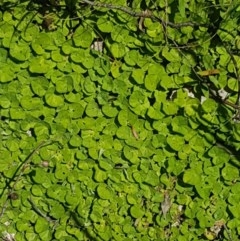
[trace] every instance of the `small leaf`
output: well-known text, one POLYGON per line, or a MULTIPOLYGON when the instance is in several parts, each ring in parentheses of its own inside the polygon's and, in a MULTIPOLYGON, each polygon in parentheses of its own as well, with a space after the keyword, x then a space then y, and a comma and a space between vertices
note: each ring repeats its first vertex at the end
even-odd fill
POLYGON ((71 92, 73 89, 73 80, 71 76, 65 75, 64 77, 57 79, 55 83, 56 85, 56 91, 59 93, 64 93, 71 92))
POLYGON ((159 82, 159 78, 158 75, 154 74, 147 74, 144 81, 144 84, 147 90, 152 91, 156 90, 159 82))
POLYGON ((82 140, 80 136, 76 135, 72 136, 69 142, 69 144, 73 147, 80 147, 82 142, 82 140))
POLYGON ((179 0, 178 7, 180 13, 183 18, 185 18, 186 17, 185 12, 185 1, 183 0, 179 0))
POLYGON ((19 61, 27 61, 25 60, 29 59, 30 55, 30 49, 28 45, 23 43, 18 44, 14 43, 16 44, 11 44, 10 49, 10 55, 15 59, 19 61))
POLYGON ((108 117, 114 117, 118 114, 118 110, 115 108, 109 105, 104 105, 102 108, 102 110, 103 114, 107 116, 108 117))
POLYGON ((141 206, 139 205, 133 205, 130 209, 131 216, 135 218, 142 218, 143 214, 144 216, 144 211, 143 211, 141 206))
POLYGON ((170 147, 174 150, 176 151, 180 151, 185 143, 184 138, 180 136, 176 135, 169 135, 167 138, 167 142, 170 147))
POLYGON ((45 96, 45 100, 48 105, 52 107, 58 107, 63 105, 64 103, 64 98, 63 100, 62 96, 53 94, 46 94, 45 96))
POLYGON ((4 83, 9 82, 13 80, 15 76, 15 74, 13 70, 13 69, 10 64, 1 63, 0 74, 0 82, 4 83))
POLYGON ((91 103, 90 101, 86 107, 85 111, 87 116, 91 117, 95 117, 99 116, 99 115, 101 112, 98 105, 95 101, 91 101, 91 103))
POLYGON ((40 77, 32 78, 31 79, 31 87, 34 93, 35 94, 41 97, 44 96, 47 90, 49 85, 49 81, 44 77, 42 76, 38 76, 40 77))
POLYGON ((107 178, 107 173, 104 171, 98 168, 96 168, 94 174, 94 179, 98 182, 104 182, 108 177, 107 178))
POLYGON ((19 141, 17 139, 13 138, 11 138, 12 139, 8 139, 6 142, 6 145, 9 150, 13 152, 18 150, 19 148, 19 141))
POLYGON ((229 78, 228 82, 228 86, 230 89, 231 90, 237 92, 239 89, 239 84, 237 79, 233 78, 229 78))
POLYGON ((222 170, 222 176, 225 180, 230 181, 234 181, 234 180, 239 178, 239 172, 238 168, 235 167, 229 164, 226 164, 224 168, 222 170))
POLYGON ((30 61, 29 68, 30 72, 38 74, 42 74, 46 73, 50 70, 54 68, 56 64, 53 62, 44 58, 43 56, 39 56, 41 57, 37 57, 30 59, 30 61))
POLYGON ((102 183, 103 184, 99 184, 97 188, 97 193, 101 199, 111 200, 113 197, 113 193, 112 191, 106 184, 102 183))
POLYGON ((156 173, 156 172, 152 170, 148 170, 148 174, 146 178, 145 177, 144 182, 150 185, 156 187, 154 186, 158 186, 160 184, 159 177, 156 173))
POLYGON ((93 39, 93 35, 91 30, 83 27, 81 24, 74 32, 73 38, 74 44, 78 47, 89 48, 91 46, 93 39))
POLYGON ((178 106, 173 102, 167 101, 168 102, 164 102, 163 105, 163 110, 165 114, 169 115, 173 115, 177 114, 178 110, 178 106))
POLYGON ((198 171, 194 169, 189 169, 185 171, 183 177, 183 181, 188 184, 193 185, 199 185, 201 181, 201 178, 200 173, 196 172, 198 171))
POLYGON ((10 100, 8 99, 9 98, 3 95, 0 95, 0 106, 3 108, 9 108, 11 104, 10 100))
POLYGON ((207 99, 203 102, 202 107, 203 111, 207 113, 210 113, 215 112, 218 106, 218 104, 212 99, 207 99))
POLYGON ((34 228, 35 228, 36 233, 40 233, 48 229, 49 227, 48 221, 42 217, 39 217, 37 220, 34 228))
POLYGON ((105 33, 111 33, 113 28, 113 23, 107 19, 103 18, 98 18, 97 23, 97 27, 98 25, 99 30, 105 33))
POLYGON ((110 49, 112 54, 114 58, 122 58, 124 56, 128 49, 126 48, 124 44, 120 43, 114 43, 110 45, 110 49))
POLYGON ((132 73, 132 75, 133 79, 137 82, 135 83, 142 84, 144 83, 144 79, 145 73, 142 69, 134 69, 132 73))
POLYGON ((65 216, 65 212, 66 213, 64 208, 60 203, 56 203, 55 205, 51 207, 50 214, 53 218, 58 219, 59 219, 65 216))

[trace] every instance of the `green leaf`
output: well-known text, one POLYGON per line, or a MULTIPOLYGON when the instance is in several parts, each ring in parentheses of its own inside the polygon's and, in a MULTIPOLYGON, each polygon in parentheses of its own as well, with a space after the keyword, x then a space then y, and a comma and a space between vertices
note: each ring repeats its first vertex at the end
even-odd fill
POLYGON ((205 150, 205 144, 203 139, 204 138, 198 135, 193 136, 190 140, 189 143, 189 144, 193 150, 198 151, 196 152, 203 153, 205 150))
POLYGON ((173 102, 167 101, 163 103, 163 107, 162 107, 164 112, 168 115, 173 115, 177 114, 178 110, 178 106, 173 102))
POLYGON ((180 151, 183 147, 184 143, 185 145, 184 137, 183 137, 176 135, 169 135, 167 138, 167 142, 170 147, 174 150, 176 151, 180 151))
POLYGON ((16 227, 19 232, 23 232, 28 230, 29 228, 29 223, 28 222, 24 222, 21 220, 20 220, 16 222, 16 227))
POLYGON ((152 119, 154 120, 158 120, 163 118, 164 116, 164 115, 161 111, 156 108, 155 108, 152 106, 151 105, 148 109, 147 115, 152 119))
POLYGON ((44 50, 56 50, 58 47, 55 45, 54 40, 51 36, 51 33, 46 33, 42 32, 38 34, 32 42, 31 45, 36 54, 41 55, 46 51, 44 50))
POLYGON ((84 58, 84 61, 82 61, 82 65, 86 68, 88 69, 92 69, 94 67, 94 63, 95 61, 93 57, 94 56, 89 55, 91 54, 86 54, 84 58))
POLYGON ((179 1, 178 6, 179 11, 182 17, 185 18, 186 17, 185 12, 185 1, 183 0, 177 0, 179 1))
POLYGON ((8 51, 4 48, 0 48, 0 60, 1 64, 6 62, 6 61, 8 57, 8 51))
POLYGON ((228 162, 230 159, 230 154, 222 148, 217 146, 212 147, 208 152, 208 155, 213 158, 213 161, 214 165, 221 165, 228 162))
POLYGON ((239 178, 239 172, 238 168, 235 167, 229 164, 225 164, 225 166, 222 170, 222 176, 225 180, 229 181, 233 181, 239 178))
POLYGON ((58 50, 52 51, 51 54, 51 59, 56 62, 63 62, 64 61, 64 57, 61 53, 59 48, 58 50))
POLYGON ((131 148, 130 147, 126 145, 124 148, 123 153, 126 159, 130 161, 131 163, 135 164, 140 162, 140 159, 138 157, 138 150, 131 148))
POLYGON ((142 105, 143 105, 145 101, 145 97, 143 93, 141 91, 137 90, 135 92, 134 90, 129 99, 129 104, 133 107, 138 107, 138 108, 142 105))
MULTIPOLYGON (((108 177, 107 178, 107 173, 104 171, 98 168, 95 168, 94 177, 94 179, 98 182, 104 182, 108 177)), ((107 197, 106 199, 108 199, 107 197)))
POLYGON ((104 105, 102 108, 102 110, 103 114, 107 116, 108 117, 114 117, 118 114, 118 110, 115 108, 109 105, 104 105))
POLYGON ((23 97, 20 102, 22 107, 24 108, 22 109, 31 110, 37 109, 41 108, 42 104, 42 102, 40 98, 33 98, 30 96, 23 96, 23 97))
POLYGON ((78 47, 89 48, 91 46, 93 39, 93 35, 91 30, 87 28, 84 28, 81 24, 75 31, 73 37, 74 44, 78 47))
POLYGON ((51 206, 50 214, 53 218, 58 219, 62 218, 64 217, 66 212, 64 208, 60 203, 56 203, 52 208, 51 206))
POLYGON ((144 83, 145 70, 144 72, 142 69, 141 69, 133 69, 132 75, 133 79, 137 82, 135 83, 142 84, 144 83))
POLYGON ((39 185, 34 185, 31 187, 31 191, 34 196, 42 196, 43 194, 43 190, 41 186, 39 185))
POLYGON ((98 18, 97 23, 97 27, 98 25, 99 30, 105 33, 111 33, 113 28, 113 24, 110 20, 109 22, 109 19, 103 18, 98 18))
POLYGON ((74 119, 77 119, 82 117, 84 112, 84 107, 79 103, 71 103, 73 104, 69 104, 68 107, 69 112, 68 112, 70 116, 74 119))
POLYGON ((44 58, 45 57, 41 56, 39 57, 34 57, 30 59, 29 69, 31 73, 42 74, 46 73, 50 70, 54 68, 56 64, 53 62, 44 58))
POLYGON ((121 43, 114 43, 110 45, 110 49, 112 54, 114 58, 121 58, 125 55, 128 50, 126 46, 125 48, 125 45, 121 43))
POLYGON ((40 184, 48 183, 49 181, 48 176, 45 170, 41 169, 37 169, 35 175, 32 177, 35 183, 40 184))
POLYGON ((15 120, 18 119, 25 119, 26 115, 25 111, 24 113, 22 109, 16 108, 11 108, 10 110, 10 114, 11 118, 15 120))
POLYGON ((82 140, 80 136, 76 135, 72 136, 69 142, 69 144, 73 147, 80 147, 82 142, 82 140))
POLYGON ((154 74, 147 74, 144 81, 144 84, 147 90, 152 91, 156 90, 159 82, 159 78, 158 75, 154 74))
POLYGON ((64 93, 71 92, 73 89, 73 78, 69 75, 65 75, 64 77, 57 79, 55 85, 56 83, 56 91, 59 93, 64 93))
POLYGON ((98 105, 95 101, 91 101, 91 103, 90 101, 86 107, 85 111, 87 116, 91 117, 95 117, 99 116, 101 112, 98 105))
POLYGON ((150 185, 155 187, 159 185, 160 184, 159 177, 156 172, 152 170, 148 170, 147 173, 148 173, 145 179, 144 178, 144 182, 150 185))
POLYGON ((228 81, 228 85, 229 89, 235 92, 238 92, 239 88, 238 86, 239 86, 238 80, 234 78, 229 78, 228 81))
POLYGON ((19 141, 16 139, 15 138, 11 138, 12 139, 8 139, 6 142, 6 146, 9 150, 13 152, 18 150, 19 148, 19 141))
POLYGON ((10 55, 15 59, 19 61, 27 61, 25 60, 29 59, 30 55, 30 49, 28 45, 29 44, 21 43, 19 44, 11 44, 10 49, 10 55))
POLYGON ((240 216, 240 211, 238 207, 238 205, 233 205, 235 206, 229 205, 228 207, 231 213, 235 218, 239 220, 240 216))
POLYGON ((9 108, 11 104, 11 103, 8 97, 3 95, 0 95, 0 106, 3 108, 9 108))
POLYGON ((196 169, 189 169, 185 171, 183 175, 183 181, 188 184, 193 185, 199 185, 201 182, 201 174, 197 172, 199 171, 196 169))
POLYGON ((120 126, 117 130, 116 135, 118 138, 123 139, 129 139, 130 137, 130 132, 131 134, 130 129, 128 126, 120 126))
POLYGON ((207 113, 212 113, 216 111, 218 106, 218 105, 214 100, 210 99, 207 99, 203 102, 202 107, 203 111, 207 113))
POLYGON ((165 59, 171 62, 177 62, 181 61, 181 57, 179 51, 175 48, 171 48, 169 51, 169 47, 164 47, 162 51, 162 53, 163 57, 167 58, 165 59))
POLYGON ((106 184, 102 183, 103 184, 99 184, 97 188, 97 193, 98 195, 101 199, 112 200, 113 196, 113 193, 111 189, 106 184))
POLYGON ((67 176, 69 172, 65 165, 57 164, 56 167, 55 172, 54 174, 57 179, 62 179, 62 180, 66 179, 67 176))
POLYGON ((107 171, 113 169, 113 165, 111 161, 109 160, 102 159, 100 160, 99 161, 99 165, 102 169, 107 171))
POLYGON ((48 80, 44 77, 42 76, 38 76, 40 77, 31 78, 31 86, 32 90, 34 93, 35 94, 41 97, 44 96, 48 88, 49 84, 48 80))
POLYGON ((136 65, 139 59, 139 55, 140 55, 138 51, 136 50, 130 50, 124 57, 124 59, 127 65, 133 66, 136 65))
POLYGON ((0 74, 0 82, 4 83, 9 82, 14 80, 15 76, 14 70, 13 69, 10 64, 1 63, 0 74))
POLYGON ((133 205, 130 209, 130 213, 132 217, 138 219, 138 218, 142 218, 143 214, 144 216, 144 211, 143 211, 141 206, 139 205, 133 205))
POLYGON ((35 229, 36 233, 40 233, 44 231, 48 230, 49 226, 48 221, 42 217, 39 217, 36 222, 34 229, 35 229))
POLYGON ((58 107, 63 105, 64 104, 64 100, 62 96, 49 93, 50 94, 46 94, 45 96, 45 100, 48 105, 52 107, 58 107))
POLYGON ((198 183, 198 185, 195 185, 195 187, 197 191, 197 192, 201 198, 206 199, 204 200, 208 199, 212 190, 212 187, 211 186, 206 184, 207 183, 198 183))

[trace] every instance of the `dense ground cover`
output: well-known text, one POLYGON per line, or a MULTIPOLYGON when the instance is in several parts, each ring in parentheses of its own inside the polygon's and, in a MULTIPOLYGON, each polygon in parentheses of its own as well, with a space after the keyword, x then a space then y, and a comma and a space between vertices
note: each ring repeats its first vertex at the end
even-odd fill
POLYGON ((240 231, 239 158, 240 139, 239 110, 239 47, 239 1, 178 1, 174 0, 162 1, 87 1, 6 1, 2 0, 0 6, 0 143, 1 196, 0 231, 4 240, 72 240, 181 240, 238 240, 240 231))

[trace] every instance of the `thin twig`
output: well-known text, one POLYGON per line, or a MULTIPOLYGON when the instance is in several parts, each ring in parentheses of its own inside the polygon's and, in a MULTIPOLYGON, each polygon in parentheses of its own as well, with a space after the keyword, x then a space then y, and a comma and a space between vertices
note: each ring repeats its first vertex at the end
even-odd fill
POLYGON ((200 26, 200 24, 194 22, 176 23, 168 22, 159 17, 158 17, 154 15, 149 11, 145 11, 139 12, 134 11, 130 8, 122 6, 105 3, 95 2, 87 0, 80 0, 83 2, 92 6, 96 7, 100 7, 114 10, 119 10, 128 14, 134 17, 139 17, 150 18, 153 20, 161 22, 164 26, 168 26, 167 25, 174 28, 180 28, 186 26, 200 26))
MULTIPOLYGON (((16 186, 24 172, 25 169, 27 165, 32 159, 33 155, 40 149, 44 146, 49 144, 49 141, 42 141, 30 154, 25 160, 24 162, 20 164, 20 165, 14 174, 11 180, 14 180, 15 177, 17 176, 17 177, 15 181, 14 181, 13 185, 8 194, 8 196, 2 207, 1 213, 0 214, 0 218, 4 215, 5 211, 6 210, 9 199, 9 198, 14 192, 16 186), (19 173, 18 177, 17 175, 19 173)), ((50 143, 52 143, 52 140, 50 140, 50 143)), ((11 182, 12 181, 10 181, 9 186, 11 182)))
POLYGON ((44 218, 49 222, 57 222, 57 220, 52 219, 49 217, 44 213, 43 212, 43 211, 39 209, 32 199, 30 195, 30 197, 28 199, 31 204, 34 211, 38 214, 44 218))
POLYGON ((225 223, 223 226, 228 236, 229 241, 233 241, 233 239, 229 230, 226 225, 225 223))

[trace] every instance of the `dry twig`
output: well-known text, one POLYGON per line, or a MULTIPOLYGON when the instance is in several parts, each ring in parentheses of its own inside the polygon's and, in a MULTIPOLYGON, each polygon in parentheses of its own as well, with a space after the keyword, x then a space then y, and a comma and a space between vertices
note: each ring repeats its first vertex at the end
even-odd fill
POLYGON ((119 10, 128 14, 134 17, 138 17, 149 18, 153 20, 158 21, 165 26, 169 26, 175 28, 180 28, 186 26, 200 26, 200 24, 193 22, 176 23, 168 22, 159 17, 152 14, 153 13, 149 11, 145 11, 137 12, 135 11, 130 8, 123 6, 115 5, 106 3, 102 3, 88 0, 83 0, 81 1, 94 7, 100 7, 115 10, 119 10))

